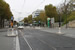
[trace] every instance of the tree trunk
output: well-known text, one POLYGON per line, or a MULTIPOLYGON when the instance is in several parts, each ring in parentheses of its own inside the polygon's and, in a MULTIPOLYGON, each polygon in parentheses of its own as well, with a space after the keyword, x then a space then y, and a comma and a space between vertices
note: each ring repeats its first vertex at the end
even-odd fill
POLYGON ((3 29, 4 27, 4 20, 3 18, 2 23, 3 29))
POLYGON ((1 19, 1 29, 2 27, 2 17, 1 19))
POLYGON ((1 27, 1 16, 0 18, 0 29, 1 27))

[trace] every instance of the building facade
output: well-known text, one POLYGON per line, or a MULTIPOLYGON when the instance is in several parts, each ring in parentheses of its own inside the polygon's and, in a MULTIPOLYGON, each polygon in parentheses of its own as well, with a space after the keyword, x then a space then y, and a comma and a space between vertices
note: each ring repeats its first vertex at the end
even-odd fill
POLYGON ((34 18, 40 15, 40 12, 44 10, 37 10, 32 13, 32 18, 34 18))

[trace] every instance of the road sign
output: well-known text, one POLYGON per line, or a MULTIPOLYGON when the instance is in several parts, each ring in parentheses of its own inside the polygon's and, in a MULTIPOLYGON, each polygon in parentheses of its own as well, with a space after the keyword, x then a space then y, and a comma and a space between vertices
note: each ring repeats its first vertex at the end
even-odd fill
POLYGON ((39 22, 40 24, 40 21, 39 22))
POLYGON ((11 20, 13 20, 13 16, 12 15, 11 20))
POLYGON ((51 18, 51 23, 54 23, 54 18, 51 18))

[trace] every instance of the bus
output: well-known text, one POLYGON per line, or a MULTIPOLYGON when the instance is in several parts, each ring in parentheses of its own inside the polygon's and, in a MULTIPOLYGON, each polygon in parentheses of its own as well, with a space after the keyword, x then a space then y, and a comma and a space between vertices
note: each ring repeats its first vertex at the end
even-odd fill
POLYGON ((24 23, 25 22, 22 21, 18 22, 18 28, 24 28, 24 23))

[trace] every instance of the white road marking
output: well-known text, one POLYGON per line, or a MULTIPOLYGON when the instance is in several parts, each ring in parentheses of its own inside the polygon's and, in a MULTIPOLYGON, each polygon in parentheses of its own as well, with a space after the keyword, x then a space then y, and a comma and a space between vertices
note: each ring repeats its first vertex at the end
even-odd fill
POLYGON ((18 36, 16 36, 16 50, 20 50, 20 47, 19 40, 18 36))
POLYGON ((28 45, 30 49, 31 50, 32 50, 32 48, 25 37, 22 35, 24 34, 20 29, 19 31, 23 34, 21 34, 28 45))
POLYGON ((13 41, 14 42, 13 45, 15 50, 16 46, 16 39, 15 37, 13 41))
POLYGON ((16 38, 13 38, 13 45, 12 43, 13 47, 12 49, 15 49, 16 47, 16 38))
MULTIPOLYGON (((48 44, 44 41, 37 38, 37 39, 47 45, 55 50, 58 50, 56 48, 48 44)), ((33 34, 32 32, 31 34, 33 34)), ((20 29, 20 31, 21 31, 21 30, 20 29)), ((24 33, 23 32, 23 34, 24 34, 24 33)))
MULTIPOLYGON (((23 34, 21 34, 28 45, 30 49, 31 50, 32 50, 32 49, 27 40, 23 35, 24 34, 21 30, 19 31, 23 34)), ((37 39, 39 40, 45 44, 46 44, 50 47, 54 49, 54 50, 58 50, 56 48, 50 45, 49 45, 45 42, 43 40, 37 39)))

